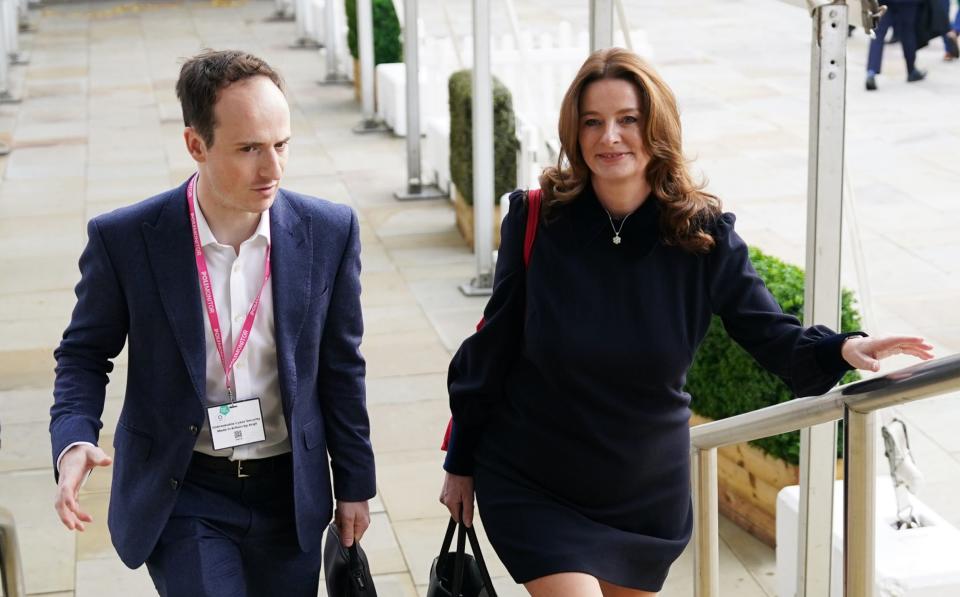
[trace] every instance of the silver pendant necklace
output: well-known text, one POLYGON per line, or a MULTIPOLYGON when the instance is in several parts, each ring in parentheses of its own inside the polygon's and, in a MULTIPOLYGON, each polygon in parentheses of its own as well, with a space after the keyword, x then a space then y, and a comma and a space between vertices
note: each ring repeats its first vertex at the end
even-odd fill
POLYGON ((608 216, 609 221, 614 233, 612 240, 613 244, 617 245, 621 244, 622 239, 621 238, 620 233, 627 219, 633 212, 628 213, 620 222, 619 228, 614 224, 613 219, 609 211, 605 210, 608 216))

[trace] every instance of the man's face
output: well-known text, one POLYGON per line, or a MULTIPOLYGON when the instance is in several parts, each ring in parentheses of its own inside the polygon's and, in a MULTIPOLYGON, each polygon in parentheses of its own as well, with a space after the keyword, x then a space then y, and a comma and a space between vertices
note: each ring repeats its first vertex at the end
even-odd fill
POLYGON ((214 109, 215 119, 214 140, 210 148, 194 130, 188 126, 185 133, 188 149, 200 168, 201 198, 215 204, 218 210, 231 212, 262 213, 272 205, 286 164, 290 134, 290 114, 287 102, 282 91, 266 76, 258 76, 233 83, 220 91, 214 109))

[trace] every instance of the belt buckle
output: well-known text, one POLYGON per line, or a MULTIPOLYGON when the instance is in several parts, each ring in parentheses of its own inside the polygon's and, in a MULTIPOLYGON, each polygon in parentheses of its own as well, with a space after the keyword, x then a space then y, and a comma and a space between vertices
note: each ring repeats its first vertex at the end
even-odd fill
POLYGON ((250 475, 244 473, 243 470, 243 461, 241 460, 237 460, 237 478, 249 478, 250 475))

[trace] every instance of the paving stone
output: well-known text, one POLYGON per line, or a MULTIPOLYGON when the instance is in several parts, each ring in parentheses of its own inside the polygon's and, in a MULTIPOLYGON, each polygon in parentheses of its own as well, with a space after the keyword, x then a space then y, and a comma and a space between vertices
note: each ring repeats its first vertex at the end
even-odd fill
POLYGON ((75 540, 71 532, 65 529, 53 510, 55 487, 51 470, 42 470, 0 473, 0 505, 11 512, 16 522, 27 593, 41 593, 73 590, 74 583, 75 540))

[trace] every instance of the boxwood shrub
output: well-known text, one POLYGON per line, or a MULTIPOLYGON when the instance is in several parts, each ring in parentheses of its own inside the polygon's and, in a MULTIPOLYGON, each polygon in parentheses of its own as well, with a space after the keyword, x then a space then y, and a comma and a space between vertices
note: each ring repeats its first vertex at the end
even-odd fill
MULTIPOLYGON (((468 204, 473 205, 472 136, 472 76, 470 70, 461 70, 451 75, 448 83, 450 119, 450 167, 451 179, 468 204)), ((517 187, 517 151, 519 147, 515 132, 516 125, 510 92, 495 76, 493 80, 494 142, 494 196, 491 201, 517 187)))
MULTIPOLYGON (((393 4, 392 0, 372 0, 372 11, 374 46, 374 64, 389 63, 403 62, 403 51, 400 25, 393 4)), ((348 30, 347 38, 349 50, 353 58, 359 59, 356 0, 345 0, 345 8, 348 30)))
MULTIPOLYGON (((780 379, 760 367, 746 351, 728 337, 719 318, 715 316, 688 373, 686 388, 692 397, 691 409, 700 415, 714 419, 720 419, 755 410, 792 399, 793 395, 780 379)), ((755 248, 750 248, 750 258, 759 275, 785 312, 802 319, 804 296, 804 273, 802 269, 765 254, 755 248)), ((766 452, 793 464, 799 464, 799 431, 750 442, 766 452)), ((859 331, 861 324, 852 293, 848 290, 842 290, 841 331, 859 331)), ((858 372, 850 371, 840 383, 847 383, 859 379, 858 372)), ((842 455, 842 427, 838 436, 838 453, 842 455)))

